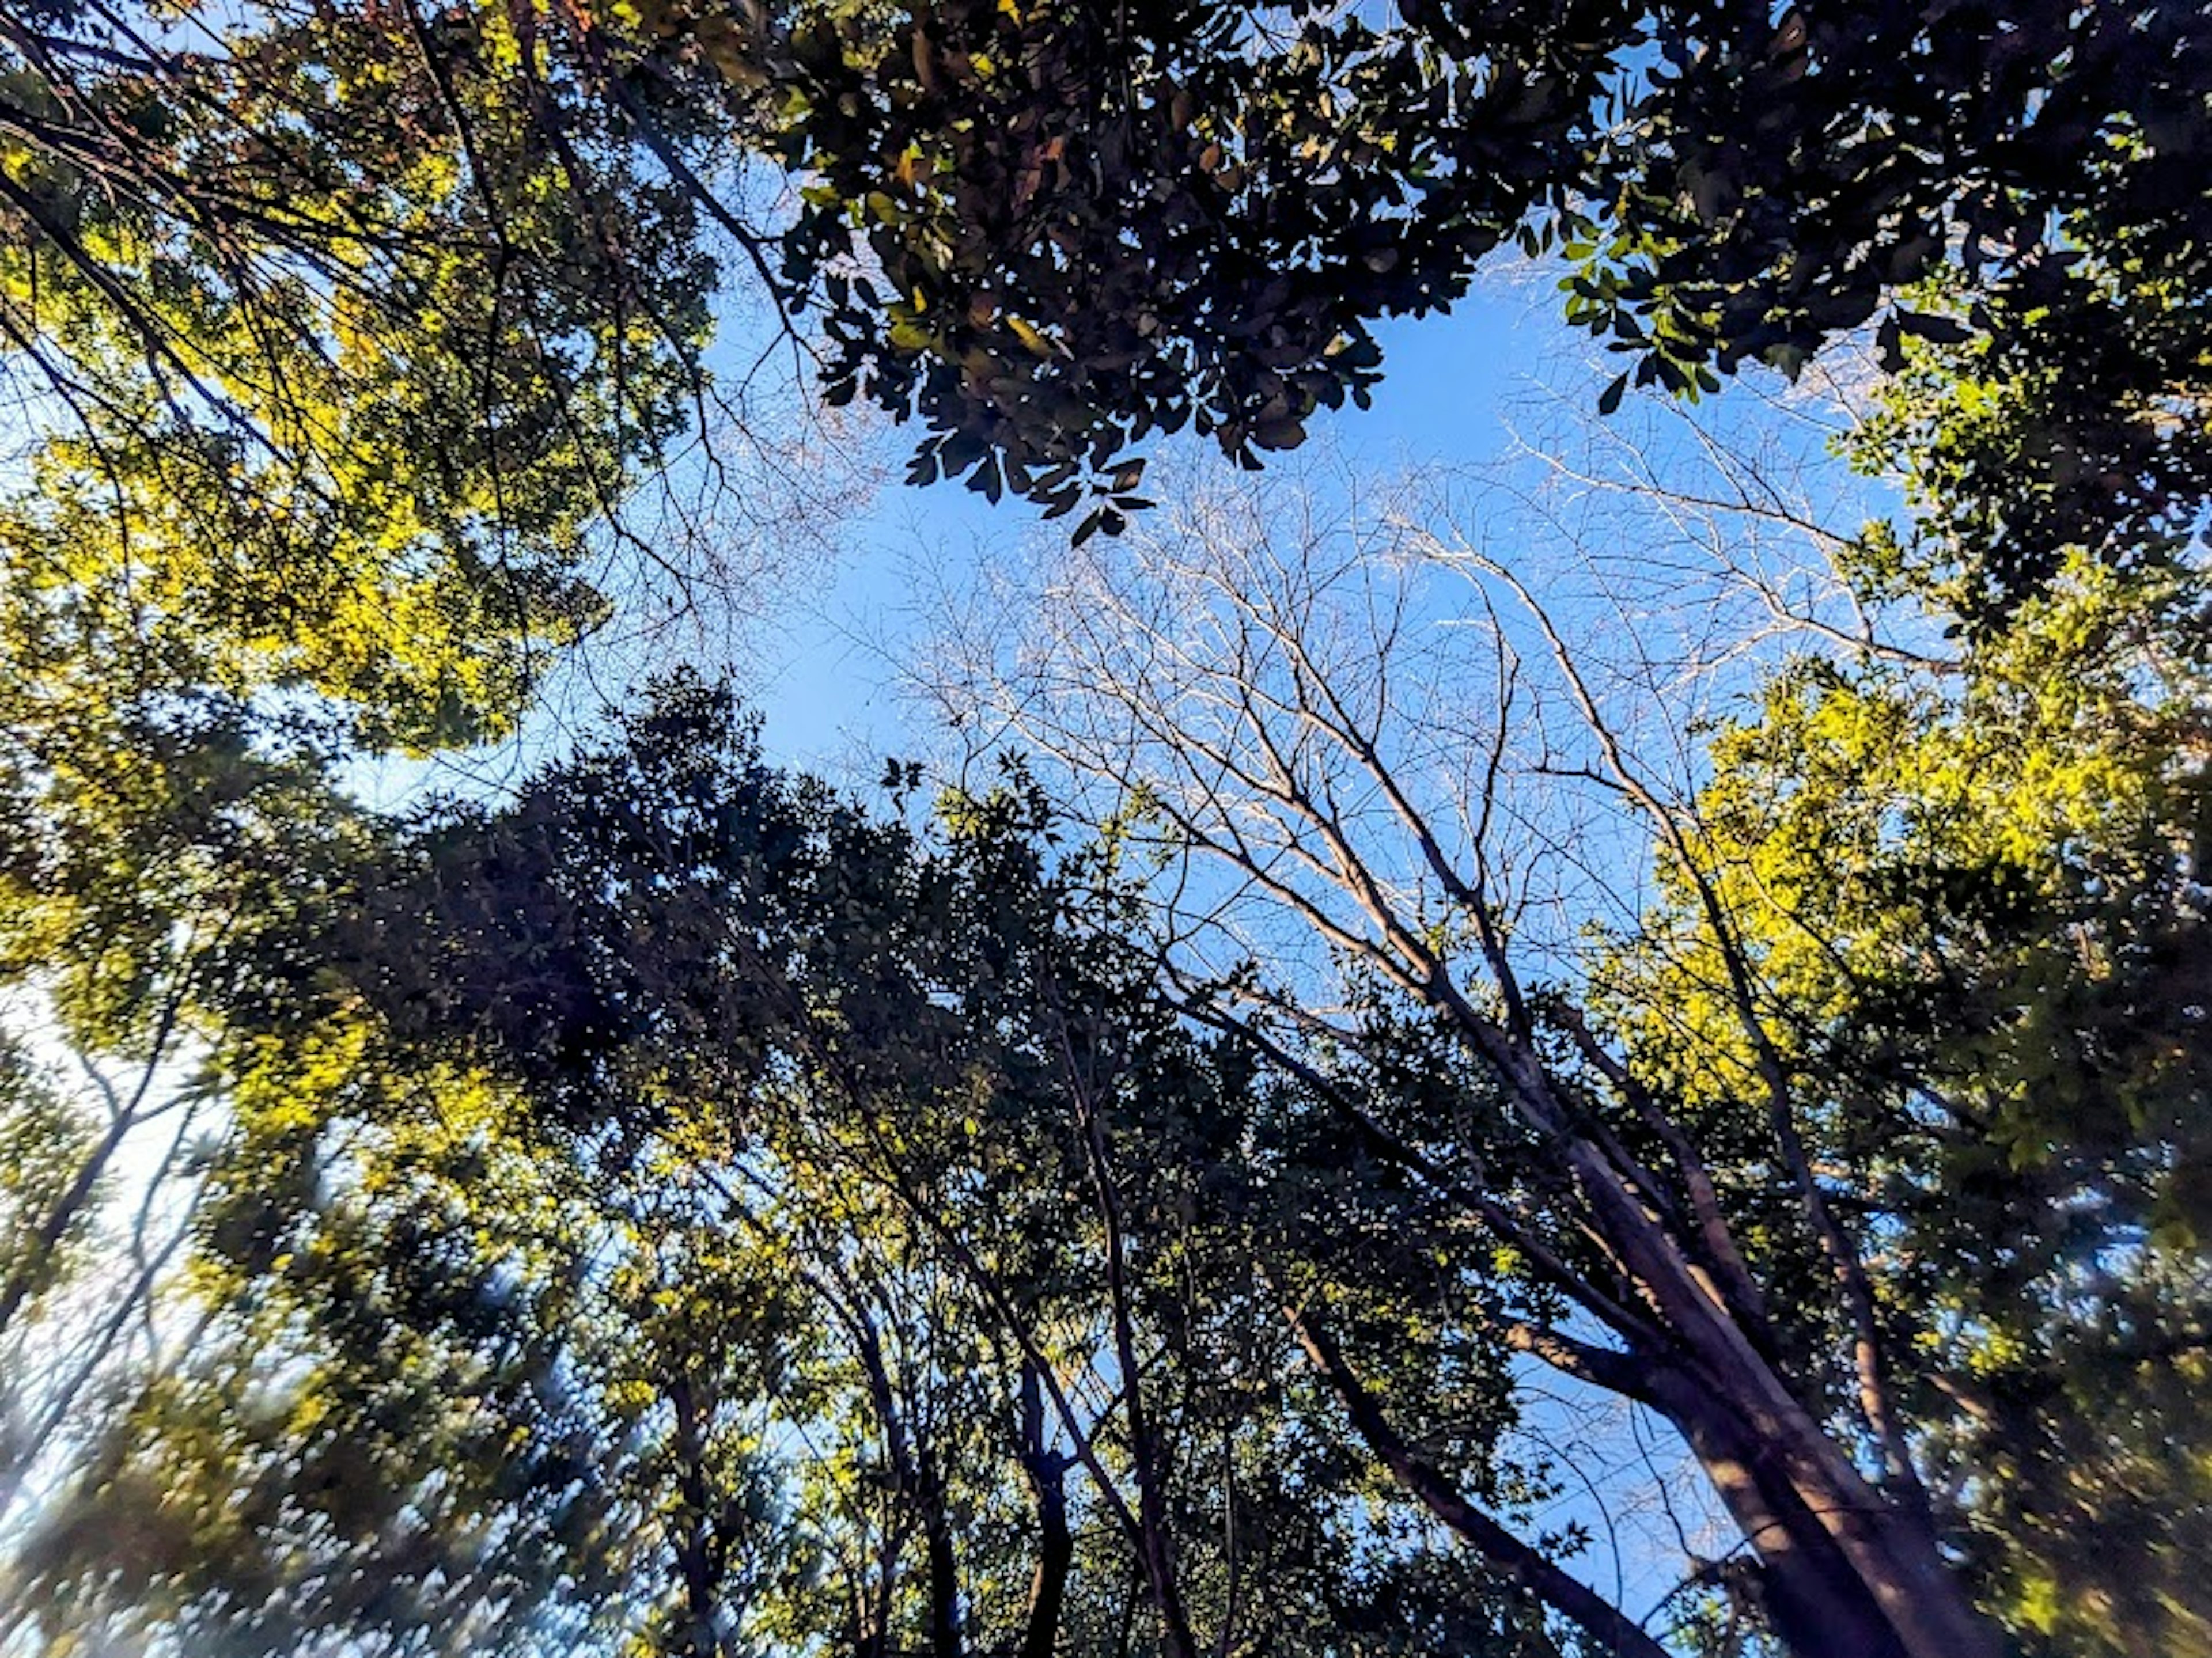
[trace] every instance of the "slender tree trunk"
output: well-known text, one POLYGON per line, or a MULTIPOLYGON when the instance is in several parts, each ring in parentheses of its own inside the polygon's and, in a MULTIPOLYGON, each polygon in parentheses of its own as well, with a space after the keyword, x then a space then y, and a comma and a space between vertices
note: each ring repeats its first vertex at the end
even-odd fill
POLYGON ((1020 1658, 1053 1658, 1074 1552, 1061 1479, 1056 1472, 1048 1484, 1039 1487, 1040 1539, 1038 1564, 1033 1578, 1020 1658))
POLYGON ((29 1298, 61 1242, 85 1212, 102 1177, 121 1145, 138 1120, 128 1113, 118 1113, 89 1152, 24 1251, 21 1263, 0 1288, 0 1331, 7 1330, 29 1298))
POLYGON ((689 1658, 720 1658, 721 1643, 718 1629, 719 1567, 705 1465, 704 1428, 689 1377, 678 1375, 667 1389, 675 1419, 679 1495, 684 1506, 677 1535, 672 1540, 684 1593, 687 1632, 684 1651, 689 1658))
POLYGON ((1286 1307, 1287 1321, 1314 1367, 1343 1404, 1356 1431, 1397 1481, 1502 1577, 1578 1625, 1588 1641, 1588 1650, 1613 1658, 1668 1658, 1664 1649, 1626 1614, 1474 1506, 1441 1469, 1416 1454, 1391 1425, 1380 1405, 1344 1357, 1316 1312, 1286 1307))
POLYGON ((961 1658, 962 1641, 959 1616, 957 1560, 946 1505, 945 1483, 932 1458, 925 1454, 920 1462, 921 1501, 919 1506, 925 1533, 930 1614, 930 1642, 933 1658, 961 1658))
POLYGON ((1161 1625, 1161 1644, 1164 1658, 1197 1658, 1198 1648, 1183 1600, 1176 1562, 1160 1446, 1150 1424, 1137 1349, 1120 1199, 1109 1162, 1106 1137, 1088 1078, 1063 1024, 1060 1035, 1064 1072, 1074 1099, 1105 1236, 1105 1265, 1117 1368, 1121 1373, 1131 1457, 1139 1497, 1139 1545, 1161 1625))
POLYGON ((1022 1378, 1023 1464, 1038 1504, 1040 1537, 1038 1563, 1032 1583, 1019 1658, 1053 1658, 1073 1556, 1073 1540, 1067 1513, 1064 1479, 1069 1460, 1052 1451, 1045 1442, 1042 1391, 1035 1363, 1024 1361, 1022 1378))

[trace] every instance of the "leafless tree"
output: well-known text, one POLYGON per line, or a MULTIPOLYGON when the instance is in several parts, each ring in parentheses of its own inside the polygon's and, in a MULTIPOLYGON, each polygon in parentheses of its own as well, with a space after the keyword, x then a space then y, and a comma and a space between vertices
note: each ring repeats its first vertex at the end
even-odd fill
MULTIPOLYGON (((1154 890, 1162 960, 1194 1017, 1232 1030, 1339 1108, 1347 1135, 1437 1192, 1561 1298, 1566 1317, 1502 1323, 1497 1339, 1581 1384, 1643 1406, 1673 1424, 1755 1557, 1771 1623, 1798 1653, 1977 1658, 1999 1645, 1939 1549, 1897 1403, 1862 1239, 1837 1212, 1811 1163, 1802 1099, 1762 985, 1697 849, 1698 720, 1747 677, 1743 632, 1718 625, 1749 603, 1771 636, 1921 662, 1916 645, 1884 640, 1812 566, 1802 581, 1747 551, 1746 527, 1841 544, 1725 445, 1711 444, 1712 493, 1560 464, 1476 529, 1437 487, 1198 491, 1124 537, 1048 558, 1034 582, 988 602, 1010 650, 949 640, 927 678, 979 747, 1014 739, 1060 770, 1093 820, 1154 838, 1164 863, 1154 890), (1662 858, 1719 947, 1715 984, 1753 1060, 1741 1087, 1763 1142, 1725 1170, 1585 1002, 1588 924, 1634 925, 1662 858), (1328 1055, 1359 1044, 1346 985, 1364 979, 1422 1010, 1495 1085, 1523 1135, 1523 1166, 1510 1177, 1449 1143, 1412 1144, 1338 1083, 1328 1055), (1808 1404, 1820 1388, 1775 1333, 1769 1284, 1722 1194, 1748 1167, 1788 1191, 1827 1272, 1848 1420, 1808 1404), (1696 563, 1712 599, 1700 610, 1678 568, 1656 577, 1589 536, 1588 499, 1620 489, 1646 510, 1644 547, 1696 563), (1544 536, 1565 533, 1569 556, 1540 560, 1544 536)), ((1362 1438, 1404 1491, 1495 1568, 1577 1625, 1595 1650, 1656 1650, 1619 1608, 1554 1567, 1461 1493, 1398 1432, 1313 1297, 1285 1284, 1285 1318, 1362 1438)))

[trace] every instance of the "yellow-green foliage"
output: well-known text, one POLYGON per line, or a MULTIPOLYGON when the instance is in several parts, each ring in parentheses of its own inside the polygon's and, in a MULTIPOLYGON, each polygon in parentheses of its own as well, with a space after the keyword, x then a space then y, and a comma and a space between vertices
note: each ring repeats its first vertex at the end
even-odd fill
POLYGON ((550 652, 599 618, 603 602, 579 576, 591 528, 619 510, 640 463, 658 454, 689 416, 714 266, 696 247, 687 197, 635 175, 604 114, 568 119, 557 143, 543 125, 549 49, 531 9, 485 4, 415 20, 409 7, 345 14, 252 7, 222 36, 185 29, 158 54, 72 6, 58 9, 39 48, 0 44, 0 72, 24 111, 0 149, 0 370, 23 397, 33 465, 0 492, 0 544, 9 580, 82 592, 118 639, 170 628, 187 635, 227 681, 310 688, 354 706, 372 739, 419 748, 465 741, 505 728, 550 652))
MULTIPOLYGON (((2077 558, 2048 589, 1948 665, 1794 664, 1716 738, 1682 855, 1663 861, 1664 902, 1601 974, 1612 1016, 1645 1073, 1662 1079, 1715 1148, 1762 1096, 1727 957, 1737 953, 1820 1160, 1875 1236, 1876 1288, 1929 1369, 1920 1398, 1930 1459, 1958 1481, 1960 1533, 1997 1606, 2058 1652, 2204 1651, 2212 1609, 2200 1572, 2211 1424, 2200 1379, 2212 1216, 2212 647, 2203 580, 2171 568, 2127 574, 2077 558)), ((1723 1181, 1753 1193, 1770 1171, 1723 1163, 1723 1181)))

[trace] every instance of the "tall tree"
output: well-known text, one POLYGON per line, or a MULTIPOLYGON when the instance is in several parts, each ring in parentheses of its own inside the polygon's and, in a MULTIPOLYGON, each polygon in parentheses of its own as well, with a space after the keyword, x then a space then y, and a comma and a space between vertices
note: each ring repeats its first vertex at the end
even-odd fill
MULTIPOLYGON (((27 1564, 54 1620, 276 1649, 301 1637, 370 1643, 545 1639, 550 1631, 696 1655, 811 1646, 873 1652, 1239 1648, 1275 1628, 1320 1649, 1397 1652, 1443 1627, 1547 1650, 1540 1606, 1362 1520, 1357 1461, 1288 1363, 1292 1337, 1251 1266, 1234 1147, 1252 1121, 1249 1067, 1223 1064, 1158 1000, 1120 904, 1041 857, 1036 809, 1018 789, 959 807, 934 843, 764 768, 724 697, 697 688, 669 691, 612 744, 536 778, 508 808, 456 813, 356 866, 352 891, 318 918, 295 909, 240 946, 259 969, 222 1006, 240 1129, 203 1213, 204 1278, 222 1339, 179 1381, 162 1379, 52 1514, 27 1564), (159 1489, 165 1525, 119 1572, 102 1540, 159 1489)), ((1413 1343, 1401 1373, 1429 1377, 1455 1458, 1505 1430, 1495 1371, 1413 1343)))
POLYGON ((1633 1054, 1705 1102, 1758 1063, 1716 1005, 1723 924, 1776 1013, 1772 1061, 1802 1083, 1862 1236, 1880 1238, 1876 1323, 1923 1349, 1908 1413, 1928 1426, 1923 1455, 1960 1509, 1960 1537, 2019 1620, 2069 1651, 2200 1649, 2210 1608, 2182 1572, 2198 1548, 2195 1460, 2158 1461, 2148 1447, 2197 1444, 2206 1429, 2193 1400, 2207 1342, 2205 930, 2207 666, 2198 626, 2203 585, 2162 574, 2127 580, 2079 562, 1960 674, 1939 678, 1886 665, 1804 662, 1771 681, 1757 710, 1723 733, 1686 853, 1717 902, 1711 909, 1677 882, 1673 913, 1600 977, 1633 1054))
MULTIPOLYGON (((1571 648, 1569 621, 1472 542, 1437 537, 1379 507, 1335 523, 1233 504, 1060 565, 1044 592, 1042 632, 985 706, 1085 786, 1091 812, 1151 826, 1189 871, 1165 886, 1156 927, 1192 1016, 1239 1035, 1335 1112, 1335 1131, 1437 1204, 1433 1246, 1467 1264, 1468 1327, 1579 1383, 1640 1403, 1672 1424, 1735 1522, 1770 1625, 1794 1652, 1996 1652, 1992 1613, 2052 1627, 2055 1581, 2104 1576, 2031 1533, 1995 1540, 2050 1490, 2051 1447, 2095 1431, 2075 1410, 2113 1388, 2168 1412, 2199 1357, 2191 1199, 2204 1093, 2192 963, 2202 956, 2202 581, 2170 572, 2129 583, 2081 561, 1999 640, 1949 658, 1877 640, 1853 662, 1808 656, 1775 677, 1765 714, 1727 732, 1707 761, 1630 740, 1670 693, 1657 667, 1571 648), (1648 855, 1661 884, 1645 913, 1606 874, 1648 855), (1968 1540, 2014 1576, 2014 1599, 1956 1569, 1968 1540), (1594 952, 1576 929, 1595 921, 1617 941, 1594 952), (1478 1263, 1501 1259, 1510 1278, 1483 1288, 1478 1263), (1975 1372, 2008 1375, 1993 1407, 1975 1372)), ((1406 1497, 1448 1519, 1454 1510, 1326 1312, 1340 1272, 1326 1255, 1285 1294, 1302 1346, 1406 1497)), ((2154 1496, 2127 1526, 2141 1551, 2097 1591, 2116 1606, 2145 1582, 2177 1631, 2201 1618, 2166 1565, 2182 1545, 2154 1496)), ((2116 1513, 2134 1509, 2125 1442, 2079 1474, 2116 1513)), ((1461 1531, 1478 1553, 1490 1547, 1478 1514, 1461 1531)))

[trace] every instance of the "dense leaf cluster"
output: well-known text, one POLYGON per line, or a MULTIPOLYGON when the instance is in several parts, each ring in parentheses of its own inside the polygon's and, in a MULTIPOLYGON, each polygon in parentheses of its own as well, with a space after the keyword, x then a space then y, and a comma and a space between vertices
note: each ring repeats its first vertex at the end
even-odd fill
POLYGON ((765 767, 723 693, 672 686, 610 744, 543 774, 499 811, 458 811, 360 850, 333 904, 265 909, 234 947, 244 971, 202 992, 237 1112, 196 1224, 211 1325, 181 1367, 152 1376, 36 1527, 15 1568, 47 1631, 153 1631, 254 1653, 318 1642, 519 1651, 556 1637, 699 1657, 758 1649, 1035 1652, 1116 1644, 1133 1625, 1272 1631, 1310 1650, 1395 1654, 1442 1632, 1544 1651, 1531 1606, 1410 1531, 1368 1519, 1366 1463, 1295 1368, 1255 1242, 1282 1269, 1316 1247, 1349 1249, 1340 1297, 1355 1329, 1389 1340, 1375 1385, 1405 1401, 1431 1452, 1508 1504, 1547 1495, 1542 1475, 1496 1455, 1513 1410, 1498 1358, 1426 1323, 1420 1309, 1455 1294, 1429 1249, 1395 1238, 1389 1195, 1360 1199, 1324 1139, 1255 1130, 1267 1102, 1249 1065, 1197 1039, 1157 997, 1121 903, 1046 859, 1036 802, 1018 789, 959 805, 930 839, 765 767), (1173 1537, 1173 1576, 1145 1554, 1150 1535, 1173 1537), (1255 1164, 1237 1150, 1258 1131, 1278 1142, 1255 1164), (127 1523, 129 1569, 106 1558, 127 1523))
MULTIPOLYGON (((1870 325, 1893 367, 1911 343, 1960 353, 1975 372, 1908 412, 1979 623, 2031 592, 2077 546, 2121 562, 2185 541, 2203 513, 2207 194, 2194 159, 2212 138, 2212 41, 2197 8, 1928 3, 1419 3, 1389 13, 1227 0, 763 5, 672 0, 613 6, 249 8, 223 27, 70 1, 30 12, 0 39, 0 208, 13 229, 1 315, 10 354, 87 440, 58 451, 49 483, 152 544, 212 538, 295 576, 254 603, 264 641, 301 636, 291 604, 360 602, 362 632, 390 650, 426 635, 410 738, 461 731, 501 695, 470 627, 555 636, 590 620, 574 543, 704 411, 700 360, 712 299, 738 272, 821 326, 825 394, 867 399, 927 428, 912 476, 1019 494, 1109 530, 1139 507, 1145 440, 1191 426, 1245 464, 1302 441, 1316 413, 1369 400, 1382 372, 1377 325, 1449 308, 1485 262, 1514 248, 1562 260, 1565 313, 1626 358, 1605 407, 1634 382, 1692 397, 1750 363, 1791 373, 1870 325), (781 165, 799 188, 795 220, 764 228, 737 205, 747 157, 781 165), (237 503, 185 533, 161 502, 237 503), (374 600, 394 594, 410 627, 381 629, 374 600), (352 589, 311 579, 332 555, 352 589)), ((235 627, 240 602, 176 545, 180 596, 235 627)), ((340 691, 388 694, 345 664, 295 665, 340 691)))
MULTIPOLYGON (((972 1, 890 16, 851 11, 793 28, 784 149, 813 177, 790 249, 796 279, 826 278, 833 396, 867 395, 932 427, 915 475, 965 474, 987 494, 1011 486, 1065 512, 1096 494, 1096 523, 1118 524, 1136 478, 1126 446, 1189 422, 1242 459, 1297 442, 1314 412, 1368 398, 1378 374, 1377 321, 1447 307, 1497 248, 1564 252, 1566 315, 1629 358, 1606 406, 1632 381, 1692 396, 1750 362, 1795 373, 1833 341, 1875 321, 1893 361, 1907 338, 1964 345, 2052 394, 2013 420, 2005 449, 1942 480, 1991 603, 2001 609, 2052 573, 2068 545, 2142 549, 2146 530, 2185 537, 2203 508, 2203 258, 2212 206, 2193 161, 2212 135, 2212 39, 2193 8, 1868 4, 1409 5, 1382 26, 1364 11, 1205 3, 1110 8, 972 1), (1936 279, 1957 301, 1931 309, 1919 286, 1936 279)), ((1955 396, 1928 416, 1963 428, 1989 422, 1955 396)))
POLYGON ((551 648, 601 616, 604 602, 580 579, 586 526, 612 511, 687 419, 717 266, 702 245, 692 195, 640 165, 626 115, 582 89, 590 65, 557 17, 496 9, 250 7, 227 19, 65 1, 14 15, 0 31, 0 361, 32 416, 33 466, 0 507, 10 586, 92 592, 123 629, 222 646, 226 674, 313 687, 372 711, 377 740, 434 746, 500 727, 551 648))

